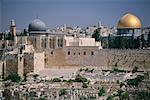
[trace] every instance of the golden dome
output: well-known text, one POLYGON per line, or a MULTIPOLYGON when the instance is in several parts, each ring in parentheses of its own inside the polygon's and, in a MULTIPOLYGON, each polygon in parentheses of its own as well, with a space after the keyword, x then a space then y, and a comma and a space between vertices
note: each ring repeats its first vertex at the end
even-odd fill
POLYGON ((119 21, 117 27, 119 29, 132 28, 141 28, 141 22, 139 18, 134 15, 130 13, 128 13, 124 15, 119 21))

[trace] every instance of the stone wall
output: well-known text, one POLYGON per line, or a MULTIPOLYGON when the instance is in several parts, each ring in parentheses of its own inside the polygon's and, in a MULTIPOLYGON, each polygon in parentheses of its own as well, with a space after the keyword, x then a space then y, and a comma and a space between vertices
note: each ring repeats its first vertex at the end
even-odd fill
POLYGON ((33 72, 38 74, 39 71, 44 70, 45 63, 44 58, 45 54, 44 56, 44 52, 37 52, 33 53, 24 53, 24 73, 26 74, 30 72, 33 72))
POLYGON ((18 54, 18 73, 22 78, 24 74, 24 59, 22 54, 18 54))
POLYGON ((49 67, 47 68, 52 67, 54 66, 55 68, 61 66, 67 66, 70 64, 66 63, 66 58, 65 60, 66 56, 64 50, 65 49, 59 48, 57 49, 51 50, 47 50, 45 53, 45 66, 46 68, 49 67))
POLYGON ((32 53, 24 53, 24 72, 23 70, 24 74, 26 74, 30 72, 34 72, 34 60, 33 62, 34 58, 34 54, 32 53))
POLYGON ((0 62, 0 79, 2 79, 3 75, 3 63, 5 62, 1 61, 0 62))
POLYGON ((34 73, 39 73, 39 71, 44 70, 45 64, 45 59, 44 61, 45 53, 43 52, 36 52, 38 53, 34 53, 34 73))
POLYGON ((17 54, 8 54, 7 56, 6 54, 5 61, 4 73, 4 77, 8 76, 10 74, 17 73, 18 71, 18 59, 17 54))
POLYGON ((136 66, 139 68, 144 69, 150 68, 150 50, 107 50, 109 55, 108 58, 108 65, 110 66, 114 65, 113 66, 117 65, 115 66, 122 66, 124 68, 132 68, 136 66))
POLYGON ((81 67, 82 66, 86 66, 97 67, 103 69, 109 69, 115 66, 120 67, 124 69, 129 69, 129 70, 136 66, 141 69, 141 70, 150 68, 150 50, 133 50, 109 49, 99 49, 95 47, 65 47, 67 48, 56 49, 52 51, 46 51, 45 59, 46 63, 45 67, 51 68, 51 67, 55 68, 57 67, 64 68, 68 66, 71 68, 73 66, 77 66, 81 67))

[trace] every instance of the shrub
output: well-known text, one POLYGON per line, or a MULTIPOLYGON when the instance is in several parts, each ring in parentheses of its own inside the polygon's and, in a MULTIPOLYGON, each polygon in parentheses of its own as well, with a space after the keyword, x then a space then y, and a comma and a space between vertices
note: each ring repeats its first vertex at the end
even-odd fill
POLYGON ((21 81, 21 77, 16 73, 13 73, 9 75, 4 79, 5 81, 10 80, 13 82, 17 82, 21 81))
POLYGON ((80 72, 81 72, 85 69, 80 68, 79 71, 80 72))
POLYGON ((61 79, 59 78, 55 78, 51 79, 51 82, 61 82, 61 79))
POLYGON ((66 95, 68 94, 66 93, 68 93, 66 89, 61 89, 59 95, 59 96, 66 95))
POLYGON ((133 86, 138 86, 139 83, 144 79, 145 79, 144 76, 138 75, 137 77, 133 79, 129 79, 127 80, 127 84, 133 86))
POLYGON ((35 74, 33 75, 34 79, 38 79, 36 78, 39 77, 39 75, 37 74, 35 74))
POLYGON ((87 82, 87 78, 83 77, 82 76, 78 74, 77 76, 76 74, 75 82, 83 82, 81 83, 86 82, 87 82))
POLYGON ((66 82, 71 83, 75 82, 75 80, 74 79, 70 79, 66 82))
POLYGON ((82 88, 83 86, 83 88, 87 88, 88 86, 88 84, 83 82, 82 88))
POLYGON ((138 100, 149 100, 150 96, 150 92, 143 90, 141 91, 139 91, 136 95, 135 99, 138 100))
POLYGON ((107 97, 107 100, 113 100, 113 96, 111 95, 107 97))
POLYGON ((89 71, 92 73, 93 73, 94 69, 94 68, 89 71))
POLYGON ((113 68, 112 72, 125 72, 125 70, 122 70, 117 68, 113 68))
POLYGON ((135 66, 132 71, 132 73, 134 73, 138 71, 138 67, 135 66))
POLYGON ((98 95, 100 96, 104 96, 105 94, 105 90, 103 86, 101 89, 99 89, 98 95))
POLYGON ((87 68, 86 67, 85 72, 88 72, 89 69, 87 68))

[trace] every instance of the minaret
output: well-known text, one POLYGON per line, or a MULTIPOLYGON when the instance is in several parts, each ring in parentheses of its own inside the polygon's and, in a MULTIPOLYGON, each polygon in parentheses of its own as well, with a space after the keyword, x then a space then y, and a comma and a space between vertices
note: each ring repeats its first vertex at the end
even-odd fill
POLYGON ((16 29, 15 20, 11 20, 10 33, 14 36, 16 36, 16 29))
POLYGON ((13 41, 14 39, 14 46, 18 45, 17 44, 17 40, 16 31, 16 27, 15 20, 12 19, 11 22, 10 29, 10 33, 12 36, 13 41))
POLYGON ((63 27, 63 31, 66 31, 66 24, 64 24, 63 27))
POLYGON ((101 28, 102 26, 101 21, 99 21, 98 24, 98 28, 101 28))

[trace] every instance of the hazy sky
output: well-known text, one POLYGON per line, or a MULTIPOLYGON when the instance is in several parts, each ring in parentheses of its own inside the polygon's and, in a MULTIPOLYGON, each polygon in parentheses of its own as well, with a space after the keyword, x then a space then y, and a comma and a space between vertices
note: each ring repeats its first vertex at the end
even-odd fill
POLYGON ((4 30, 8 29, 9 25, 11 19, 15 19, 17 25, 17 29, 22 29, 26 28, 31 21, 36 18, 36 16, 45 22, 48 27, 54 27, 57 25, 61 25, 65 24, 70 25, 76 25, 84 27, 91 25, 96 24, 100 21, 106 26, 115 26, 122 15, 128 12, 131 12, 138 16, 142 21, 143 25, 150 25, 150 0, 0 0, 2 4, 1 8, 2 12, 2 23, 0 24, 0 28, 2 25, 2 30, 4 30))

